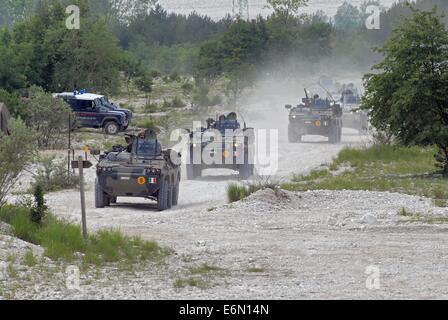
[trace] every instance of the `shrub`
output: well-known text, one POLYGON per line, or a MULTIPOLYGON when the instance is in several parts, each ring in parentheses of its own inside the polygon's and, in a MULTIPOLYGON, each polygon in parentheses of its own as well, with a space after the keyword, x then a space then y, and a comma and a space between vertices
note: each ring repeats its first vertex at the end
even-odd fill
POLYGON ((231 203, 238 201, 239 201, 245 198, 249 195, 249 191, 248 190, 245 186, 234 183, 232 183, 227 186, 227 194, 228 202, 231 203))
POLYGON ((30 217, 31 221, 39 225, 41 225, 44 218, 48 209, 48 208, 45 203, 44 192, 41 186, 37 185, 35 188, 34 195, 34 205, 31 209, 30 212, 30 217))
POLYGON ((194 87, 193 83, 187 82, 183 84, 181 88, 183 90, 184 94, 189 94, 193 91, 194 87))
POLYGON ((31 99, 25 104, 26 114, 25 121, 28 127, 33 128, 38 134, 38 143, 40 147, 51 148, 60 146, 62 142, 65 138, 63 134, 68 131, 69 121, 69 117, 71 113, 70 107, 61 99, 55 99, 50 93, 46 93, 40 88, 34 87, 30 89, 30 95, 31 99))
POLYGON ((67 165, 65 161, 55 160, 54 156, 40 158, 38 163, 40 167, 37 171, 36 177, 34 175, 33 187, 39 186, 46 192, 51 192, 61 190, 74 188, 79 185, 79 177, 75 175, 68 171, 67 165))
POLYGON ((160 111, 159 105, 156 103, 150 103, 152 104, 148 104, 144 106, 144 112, 147 113, 155 113, 160 111))
POLYGON ((0 207, 4 204, 6 197, 17 181, 17 178, 22 171, 34 158, 36 150, 36 134, 34 130, 27 128, 21 120, 13 120, 10 124, 11 135, 5 136, 0 133, 0 207))
POLYGON ((171 103, 171 107, 174 108, 183 108, 187 105, 186 104, 180 97, 176 96, 172 101, 171 103))

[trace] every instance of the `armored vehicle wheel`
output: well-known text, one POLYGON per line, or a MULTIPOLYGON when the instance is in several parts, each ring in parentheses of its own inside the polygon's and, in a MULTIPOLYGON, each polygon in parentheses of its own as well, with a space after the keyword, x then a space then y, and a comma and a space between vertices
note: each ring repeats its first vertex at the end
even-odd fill
POLYGON ((116 204, 117 202, 117 197, 110 197, 110 203, 112 204, 116 204))
POLYGON ((104 125, 104 129, 105 133, 111 135, 115 135, 119 133, 120 129, 119 125, 114 121, 109 121, 104 125))
POLYGON ((177 206, 178 205, 179 191, 179 186, 180 182, 178 179, 176 183, 174 186, 173 191, 172 204, 173 206, 177 206))
POLYGON ((158 211, 163 211, 167 209, 168 209, 168 199, 169 189, 169 185, 167 180, 163 180, 162 184, 158 193, 157 200, 158 211))
POLYGON ((110 201, 108 196, 104 193, 97 179, 95 181, 95 208, 103 208, 106 206, 110 205, 110 201))
POLYGON ((169 209, 173 207, 173 197, 174 185, 168 182, 168 187, 167 204, 167 208, 169 209))

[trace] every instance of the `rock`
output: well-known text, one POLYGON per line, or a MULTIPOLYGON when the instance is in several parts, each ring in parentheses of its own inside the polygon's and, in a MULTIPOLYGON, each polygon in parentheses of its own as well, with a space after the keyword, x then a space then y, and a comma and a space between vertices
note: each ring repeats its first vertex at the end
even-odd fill
POLYGON ((0 222, 0 234, 7 235, 11 235, 13 234, 13 230, 12 226, 3 222, 0 222))
POLYGON ((333 226, 337 224, 337 220, 336 217, 329 217, 327 221, 327 223, 329 226, 333 226))
POLYGON ((363 216, 361 220, 362 223, 370 225, 375 224, 378 222, 376 217, 370 214, 367 214, 363 216))

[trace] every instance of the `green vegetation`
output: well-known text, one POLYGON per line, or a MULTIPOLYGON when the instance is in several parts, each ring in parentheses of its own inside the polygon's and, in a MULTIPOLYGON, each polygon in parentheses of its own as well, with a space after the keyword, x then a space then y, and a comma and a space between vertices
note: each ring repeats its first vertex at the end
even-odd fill
POLYGON ((408 222, 415 223, 417 222, 421 223, 434 224, 443 224, 448 223, 448 217, 446 216, 434 215, 425 215, 420 213, 416 213, 408 211, 407 209, 403 207, 398 213, 398 215, 404 218, 401 222, 408 222))
POLYGON ((34 267, 37 263, 37 262, 32 250, 29 250, 25 253, 24 258, 24 264, 29 267, 34 267))
POLYGON ((254 273, 263 273, 267 271, 263 268, 253 267, 250 268, 249 269, 248 267, 247 272, 254 273))
POLYGON ((46 192, 52 192, 61 190, 74 188, 79 185, 79 177, 67 171, 67 165, 66 161, 60 160, 56 160, 54 156, 41 156, 37 162, 37 164, 39 167, 35 176, 33 176, 34 181, 32 183, 33 187, 39 186, 46 192))
POLYGON ((205 263, 200 266, 191 268, 190 271, 191 274, 196 275, 202 275, 210 273, 219 271, 223 271, 223 269, 213 266, 206 264, 205 263))
POLYGON ((435 145, 439 148, 436 165, 441 169, 442 173, 448 176, 448 102, 446 98, 448 94, 448 39, 448 32, 441 19, 437 14, 435 9, 429 12, 422 12, 412 9, 413 13, 412 17, 404 20, 379 51, 384 55, 384 60, 373 67, 374 73, 365 76, 366 93, 363 99, 363 107, 369 111, 372 125, 379 130, 392 134, 400 144, 411 146, 416 145, 430 146, 435 145))
POLYGON ((376 145, 362 149, 346 148, 342 150, 331 165, 337 167, 343 166, 343 172, 334 175, 328 170, 315 171, 306 176, 295 176, 292 183, 284 184, 282 187, 288 190, 356 190, 389 191, 430 197, 439 201, 448 201, 448 180, 440 175, 434 174, 434 158, 435 148, 409 147, 382 145, 376 145))
POLYGON ((144 241, 137 237, 127 237, 117 230, 102 230, 90 235, 87 240, 82 237, 80 226, 58 219, 51 214, 47 213, 44 220, 41 225, 34 223, 30 218, 30 209, 25 207, 16 207, 8 205, 0 208, 0 220, 10 224, 13 228, 14 235, 22 240, 42 246, 45 250, 45 255, 51 259, 72 262, 76 260, 80 253, 82 262, 88 265, 95 265, 99 266, 109 263, 119 263, 132 264, 141 261, 160 261, 168 254, 167 250, 160 247, 156 242, 150 241, 144 241))
POLYGON ((242 199, 246 198, 249 194, 248 188, 246 186, 235 183, 232 183, 227 186, 227 194, 228 202, 231 203, 242 200, 242 199))
POLYGON ((36 136, 35 131, 27 128, 21 120, 15 120, 10 123, 11 135, 7 136, 3 136, 0 132, 0 208, 5 202, 5 198, 7 195, 18 181, 18 176, 27 165, 34 159, 36 150, 36 136))

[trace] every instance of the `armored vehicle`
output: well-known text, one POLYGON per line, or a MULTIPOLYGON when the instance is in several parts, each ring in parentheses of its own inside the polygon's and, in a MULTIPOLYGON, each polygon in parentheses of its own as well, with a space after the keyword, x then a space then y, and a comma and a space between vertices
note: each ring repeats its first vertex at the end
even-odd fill
POLYGON ((341 141, 342 131, 342 110, 340 105, 328 99, 322 99, 317 94, 312 97, 314 98, 309 98, 308 92, 305 88, 305 93, 306 97, 302 99, 302 103, 294 107, 291 105, 286 105, 285 107, 289 112, 288 140, 290 143, 301 142, 303 135, 319 135, 328 137, 330 143, 337 143, 341 141))
POLYGON ((344 85, 341 91, 341 96, 340 100, 342 104, 343 114, 343 123, 344 127, 349 128, 355 129, 359 131, 359 133, 364 134, 368 132, 369 122, 368 115, 366 111, 360 109, 361 101, 360 95, 352 83, 348 85, 344 85))
POLYGON ((102 128, 106 134, 114 135, 127 129, 133 116, 130 110, 118 108, 112 103, 110 103, 106 96, 87 93, 83 90, 80 91, 59 93, 54 96, 61 98, 69 104, 76 117, 76 125, 80 127, 98 128, 102 128))
POLYGON ((97 177, 95 183, 95 204, 96 208, 103 208, 117 202, 117 197, 141 197, 157 201, 157 206, 158 210, 162 211, 177 205, 179 194, 179 186, 181 178, 180 164, 181 164, 180 154, 172 150, 163 150, 153 131, 147 130, 136 135, 127 135, 128 146, 126 147, 120 145, 116 146, 110 151, 100 156, 100 160, 97 166, 97 177))
POLYGON ((207 121, 207 127, 202 127, 197 130, 190 131, 190 138, 187 148, 188 152, 187 157, 187 179, 192 180, 202 175, 203 169, 216 168, 224 168, 238 171, 240 179, 247 179, 254 174, 254 129, 247 127, 245 121, 242 127, 235 112, 232 112, 227 115, 219 115, 215 119, 209 118, 207 121))

